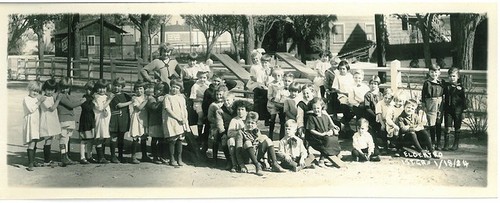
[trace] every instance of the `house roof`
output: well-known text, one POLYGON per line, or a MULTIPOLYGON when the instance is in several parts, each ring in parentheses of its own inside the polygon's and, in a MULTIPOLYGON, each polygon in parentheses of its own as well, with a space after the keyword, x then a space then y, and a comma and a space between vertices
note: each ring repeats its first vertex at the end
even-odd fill
MULTIPOLYGON (((119 33, 127 33, 126 31, 110 23, 105 20, 103 20, 104 24, 104 26, 113 31, 119 33)), ((100 19, 87 19, 89 20, 80 21, 81 25, 80 29, 83 29, 87 27, 96 23, 99 23, 100 19)), ((62 35, 67 34, 68 28, 66 28, 68 27, 57 30, 54 34, 55 35, 62 35)))

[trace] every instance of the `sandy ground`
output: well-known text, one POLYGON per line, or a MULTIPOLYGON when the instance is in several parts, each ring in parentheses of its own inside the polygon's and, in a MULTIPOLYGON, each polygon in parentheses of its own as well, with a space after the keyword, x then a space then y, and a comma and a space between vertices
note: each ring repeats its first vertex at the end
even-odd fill
MULTIPOLYGON (((250 174, 231 173, 222 169, 225 163, 223 159, 216 168, 210 160, 207 166, 198 166, 186 159, 188 166, 178 167, 148 163, 142 163, 138 165, 126 164, 105 164, 73 165, 65 167, 37 167, 33 173, 24 169, 27 162, 26 147, 22 143, 21 131, 23 110, 22 109, 22 98, 26 95, 25 84, 9 83, 8 88, 8 103, 7 168, 8 178, 7 183, 9 187, 18 187, 47 188, 55 187, 76 188, 109 188, 122 187, 141 188, 145 187, 162 188, 194 188, 265 187, 278 188, 289 187, 293 188, 322 186, 327 187, 351 187, 366 186, 380 189, 384 187, 419 186, 428 188, 427 194, 432 194, 432 186, 441 187, 460 188, 464 187, 483 188, 487 186, 487 149, 488 145, 486 141, 470 137, 464 138, 460 150, 453 152, 443 152, 443 158, 423 161, 415 159, 387 156, 381 156, 382 161, 377 163, 373 162, 360 163, 347 161, 347 168, 338 169, 334 167, 307 169, 297 172, 276 173, 266 172, 263 178, 250 174)), ((78 160, 79 154, 78 138, 76 134, 72 137, 71 156, 73 160, 78 160)), ((350 154, 351 144, 349 140, 341 140, 343 154, 350 154)), ((58 146, 54 143, 52 149, 52 158, 58 160, 58 146)), ((36 155, 38 161, 42 162, 43 153, 39 149, 36 155)), ((78 119, 80 109, 76 110, 78 119)), ((218 157, 223 158, 222 151, 218 157)), ((211 150, 207 153, 211 158, 211 150)), ((77 91, 74 95, 81 96, 77 91)), ((127 152, 126 157, 130 156, 127 152)))

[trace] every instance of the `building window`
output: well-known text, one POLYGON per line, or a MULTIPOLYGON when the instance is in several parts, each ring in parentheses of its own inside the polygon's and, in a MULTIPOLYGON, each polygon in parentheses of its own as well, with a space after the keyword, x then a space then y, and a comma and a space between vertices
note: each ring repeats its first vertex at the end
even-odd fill
POLYGON ((365 24, 365 28, 366 38, 367 41, 375 41, 375 25, 373 24, 365 24))
POLYGON ((333 41, 334 43, 339 42, 345 42, 345 26, 344 24, 340 24, 334 23, 333 30, 334 28, 333 41))
POLYGON ((116 38, 114 37, 110 37, 110 42, 111 44, 115 44, 116 42, 116 38))
POLYGON ((87 38, 87 45, 92 46, 96 45, 95 44, 95 35, 88 35, 87 38))

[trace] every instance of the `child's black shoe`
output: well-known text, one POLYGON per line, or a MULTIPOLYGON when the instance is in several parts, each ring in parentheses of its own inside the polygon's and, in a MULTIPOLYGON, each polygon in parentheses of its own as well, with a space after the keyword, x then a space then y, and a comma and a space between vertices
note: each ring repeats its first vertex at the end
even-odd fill
POLYGON ((113 163, 120 163, 120 162, 117 158, 116 156, 112 156, 111 161, 113 163))
POLYGON ((162 163, 158 157, 154 157, 153 159, 153 163, 156 164, 162 164, 162 163))
POLYGON ((90 163, 97 163, 99 162, 95 159, 91 157, 86 160, 90 163))
POLYGON ((242 164, 241 163, 239 172, 242 173, 248 173, 248 170, 244 164, 242 164))
POLYGON ((81 159, 80 162, 80 164, 85 164, 83 165, 88 164, 91 163, 85 159, 81 159))
POLYGON ((379 156, 372 156, 371 158, 370 156, 370 161, 375 162, 380 162, 381 160, 379 156))
POLYGON ((152 162, 153 160, 147 156, 143 156, 140 161, 143 162, 152 162))

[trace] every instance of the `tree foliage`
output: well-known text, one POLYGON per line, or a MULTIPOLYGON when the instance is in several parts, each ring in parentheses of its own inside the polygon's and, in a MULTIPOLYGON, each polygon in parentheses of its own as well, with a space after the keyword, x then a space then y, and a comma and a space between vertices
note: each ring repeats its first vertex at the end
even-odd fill
POLYGON ((287 16, 279 15, 261 15, 257 16, 252 16, 255 32, 255 47, 258 48, 262 48, 262 43, 264 39, 267 34, 273 27, 276 22, 285 20, 287 16))
POLYGON ((29 28, 30 26, 29 21, 26 17, 25 15, 15 14, 10 14, 9 17, 8 38, 8 53, 11 54, 20 54, 24 45, 24 41, 20 39, 22 39, 22 37, 29 28))
POLYGON ((232 19, 230 15, 180 15, 185 21, 186 24, 190 25, 199 29, 203 33, 206 40, 206 58, 210 58, 211 52, 217 40, 222 34, 230 29, 227 22, 232 19))
POLYGON ((285 20, 293 25, 294 32, 293 36, 294 42, 298 48, 297 50, 300 57, 304 63, 306 59, 305 57, 307 45, 312 41, 319 38, 320 39, 324 39, 325 41, 331 31, 330 24, 338 19, 335 15, 291 15, 285 20))
POLYGON ((239 15, 231 15, 233 16, 228 16, 227 20, 227 24, 229 28, 228 31, 230 33, 231 37, 232 44, 233 44, 236 56, 236 61, 240 62, 239 61, 241 57, 239 52, 241 45, 241 38, 244 32, 243 27, 243 17, 245 16, 239 15))

